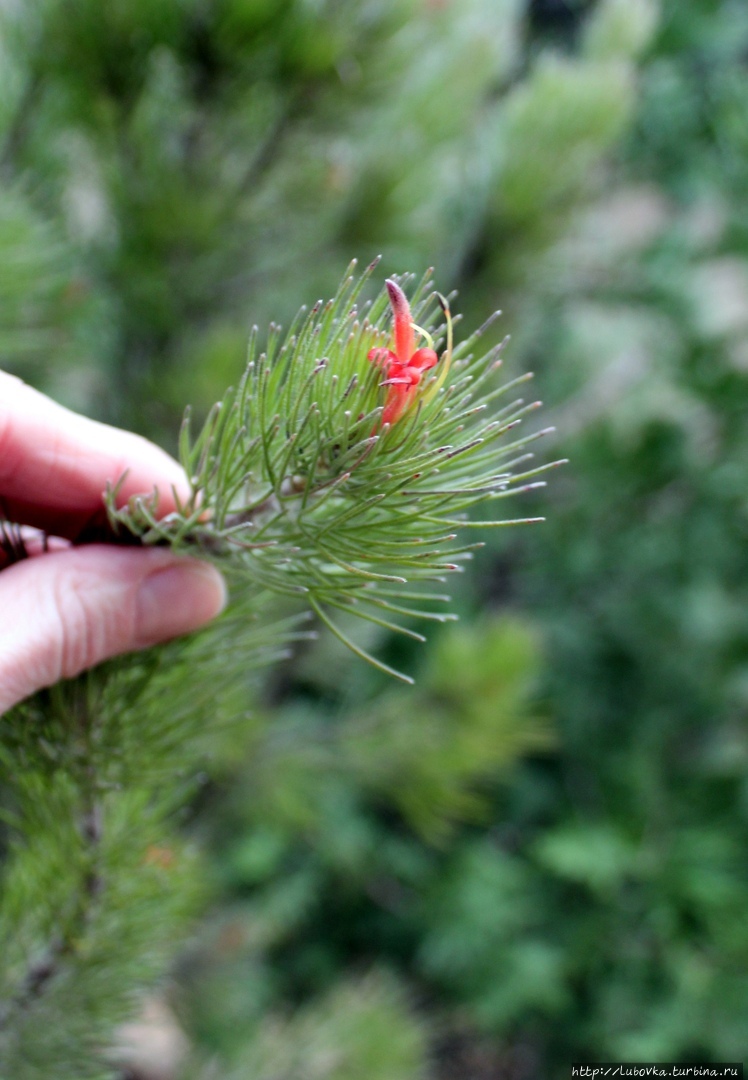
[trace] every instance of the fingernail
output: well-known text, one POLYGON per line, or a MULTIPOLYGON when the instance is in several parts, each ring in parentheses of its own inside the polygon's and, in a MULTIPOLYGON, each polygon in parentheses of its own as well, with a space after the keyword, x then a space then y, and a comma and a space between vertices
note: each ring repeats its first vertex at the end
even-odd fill
POLYGON ((146 645, 188 633, 198 628, 219 614, 226 602, 226 588, 220 573, 211 565, 193 560, 185 560, 154 571, 142 581, 138 591, 136 614, 136 634, 141 645, 146 645))

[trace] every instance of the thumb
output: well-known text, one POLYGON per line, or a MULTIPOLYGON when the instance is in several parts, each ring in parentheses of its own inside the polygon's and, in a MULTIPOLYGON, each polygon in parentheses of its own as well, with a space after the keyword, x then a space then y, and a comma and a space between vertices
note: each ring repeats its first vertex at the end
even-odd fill
POLYGON ((15 564, 0 574, 0 714, 36 690, 75 675, 105 659, 195 630, 220 612, 226 601, 225 587, 220 574, 211 565, 156 549, 121 549, 101 544, 46 553, 15 564))

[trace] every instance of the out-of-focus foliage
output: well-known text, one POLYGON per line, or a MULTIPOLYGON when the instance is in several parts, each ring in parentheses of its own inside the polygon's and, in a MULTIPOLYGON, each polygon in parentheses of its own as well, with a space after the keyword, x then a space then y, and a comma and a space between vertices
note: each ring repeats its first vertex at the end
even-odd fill
MULTIPOLYGON (((541 528, 496 541, 476 562, 458 599, 464 622, 435 639, 413 692, 388 687, 324 639, 271 681, 242 740, 221 747, 193 829, 205 840, 215 909, 179 968, 173 1004, 193 1048, 185 1076, 385 1079, 557 1075, 572 1059, 740 1059, 748 1011, 748 739, 748 517, 748 89, 748 14, 742 0, 639 0, 303 3, 299 0, 124 0, 3 6, 0 322, 0 361, 73 404, 166 439, 185 400, 207 406, 240 372, 248 322, 292 314, 301 300, 328 293, 350 257, 383 253, 388 272, 437 263, 440 280, 459 280, 468 325, 500 305, 515 339, 508 362, 535 365, 571 465, 537 506, 550 520, 541 528)), ((396 667, 410 658, 380 638, 396 667)))
MULTIPOLYGON (((517 262, 536 231, 546 236, 579 197, 602 154, 620 133, 633 106, 632 45, 623 40, 613 62, 590 46, 590 57, 541 54, 527 73, 526 8, 522 0, 465 0, 459 4, 405 1, 338 3, 159 0, 155 3, 46 0, 38 5, 8 5, 1 13, 9 94, 4 113, 4 172, 2 188, 9 260, 33 280, 2 361, 42 382, 66 401, 169 439, 185 401, 211 403, 235 376, 250 322, 293 315, 303 297, 328 293, 353 253, 366 260, 384 250, 387 270, 436 263, 442 280, 452 280, 478 243, 502 228, 516 235, 490 256, 517 262), (62 266, 65 272, 61 297, 54 289, 62 266), (54 340, 56 364, 43 363, 54 340)), ((25 278, 5 270, 0 290, 18 293, 25 278)), ((612 37, 604 25, 591 39, 612 37)))
POLYGON ((748 22, 743 4, 670 4, 644 77, 637 125, 626 143, 617 186, 588 213, 556 257, 569 270, 559 284, 544 339, 554 356, 544 378, 559 402, 557 420, 575 467, 553 491, 548 526, 524 550, 517 589, 548 628, 547 688, 562 747, 552 777, 524 776, 520 789, 541 803, 523 822, 536 884, 565 911, 557 929, 574 998, 569 1008, 553 1040, 559 1053, 596 1051, 630 1060, 739 1058, 745 1047, 748 876, 746 872, 746 642, 748 638, 748 477, 745 417, 748 413, 748 250, 745 222, 748 206, 746 53, 748 22))
POLYGON ((372 1080, 418 1080, 425 1075, 424 1064, 427 1045, 424 1032, 415 1017, 408 1016, 409 1003, 405 1001, 402 990, 392 978, 373 974, 358 982, 342 981, 326 996, 300 1011, 290 1020, 263 1027, 241 1058, 236 1069, 227 1076, 241 1080, 249 1076, 262 1080, 343 1080, 353 1076, 365 1075, 372 1080))
MULTIPOLYGON (((308 690, 317 685, 317 705, 299 702, 267 717, 257 715, 245 766, 212 816, 203 843, 215 853, 215 889, 225 899, 184 965, 181 1002, 184 1015, 204 1046, 241 1056, 249 1026, 263 1032, 266 1013, 282 1003, 334 993, 329 1007, 346 1011, 344 995, 333 990, 349 955, 356 971, 376 968, 383 960, 399 968, 441 906, 446 878, 461 877, 459 866, 449 870, 454 857, 480 871, 481 850, 488 861, 482 872, 487 884, 474 913, 489 899, 483 922, 472 927, 474 949, 493 965, 483 945, 486 916, 493 926, 492 867, 502 865, 489 843, 454 844, 464 822, 488 825, 494 792, 519 754, 550 746, 549 725, 530 710, 537 646, 530 628, 514 620, 485 621, 468 628, 456 626, 444 632, 414 689, 392 688, 362 702, 360 687, 351 684, 336 705, 331 698, 336 668, 347 661, 338 643, 324 639, 312 646, 302 662, 308 690)), ((377 1077, 378 1059, 372 1054, 367 1067, 377 1077)), ((391 1071, 405 1080, 412 1073, 391 1071)))

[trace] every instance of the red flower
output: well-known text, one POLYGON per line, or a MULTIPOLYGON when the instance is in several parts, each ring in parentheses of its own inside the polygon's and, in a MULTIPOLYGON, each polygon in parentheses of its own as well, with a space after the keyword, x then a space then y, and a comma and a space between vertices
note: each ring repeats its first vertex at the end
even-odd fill
POLYGON ((432 347, 415 348, 414 329, 418 329, 412 322, 408 302, 401 288, 394 281, 387 279, 386 285, 394 315, 393 349, 378 347, 369 351, 367 358, 383 368, 386 376, 381 385, 388 387, 381 423, 393 425, 413 403, 417 395, 417 388, 423 374, 435 366, 440 360, 432 347))

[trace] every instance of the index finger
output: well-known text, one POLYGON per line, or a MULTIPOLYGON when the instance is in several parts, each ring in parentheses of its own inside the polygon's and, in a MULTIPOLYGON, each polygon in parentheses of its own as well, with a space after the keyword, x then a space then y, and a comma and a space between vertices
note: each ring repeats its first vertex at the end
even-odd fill
POLYGON ((118 502, 123 505, 132 495, 152 492, 155 486, 159 493, 159 515, 175 509, 172 486, 184 497, 188 490, 184 472, 174 459, 144 438, 80 416, 61 406, 7 373, 0 372, 0 491, 3 513, 17 522, 34 525, 64 537, 75 537, 90 518, 102 509, 102 495, 108 482, 114 484, 127 474, 118 495, 118 502))

